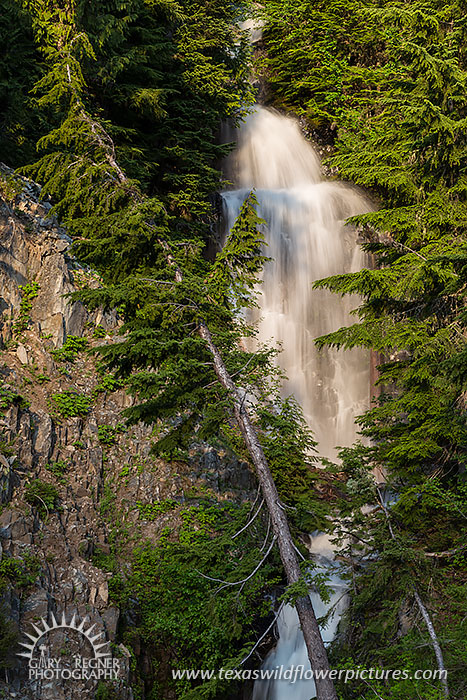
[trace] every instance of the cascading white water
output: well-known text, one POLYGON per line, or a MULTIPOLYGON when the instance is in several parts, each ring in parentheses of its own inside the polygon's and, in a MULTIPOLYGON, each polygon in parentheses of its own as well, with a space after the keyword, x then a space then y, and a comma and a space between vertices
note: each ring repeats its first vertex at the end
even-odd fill
POLYGON ((369 392, 369 362, 363 351, 316 350, 314 338, 351 323, 350 311, 358 305, 358 299, 350 297, 341 298, 325 290, 313 290, 313 282, 324 277, 365 267, 364 255, 357 243, 355 229, 343 225, 349 216, 368 211, 368 202, 354 189, 340 183, 322 181, 319 160, 310 143, 304 139, 295 121, 259 106, 247 119, 238 136, 238 147, 232 158, 233 179, 239 189, 224 192, 223 196, 228 227, 232 225, 248 192, 254 187, 259 203, 259 214, 267 223, 266 238, 268 245, 266 253, 273 259, 265 266, 261 288, 259 341, 282 344, 279 362, 289 378, 284 392, 295 395, 318 441, 320 456, 335 457, 335 447, 351 444, 355 436, 354 418, 367 407, 369 392))
MULTIPOLYGON (((288 605, 283 608, 278 618, 277 628, 279 639, 277 644, 264 661, 262 669, 272 671, 279 669, 303 669, 301 676, 291 678, 286 676, 280 680, 262 680, 255 683, 252 700, 308 700, 315 696, 315 686, 313 680, 307 680, 304 672, 310 670, 310 663, 295 608, 288 605)), ((328 614, 326 627, 321 629, 322 638, 326 646, 332 641, 336 633, 340 618, 347 605, 346 585, 339 575, 339 565, 335 563, 333 547, 327 534, 318 533, 310 537, 309 551, 315 563, 314 574, 326 574, 330 596, 329 601, 325 603, 317 592, 309 594, 318 619, 328 614)))
MULTIPOLYGON (((314 338, 352 323, 350 311, 358 305, 358 298, 341 298, 325 290, 313 290, 313 282, 327 276, 360 269, 365 265, 364 255, 357 243, 357 234, 353 228, 344 225, 346 218, 370 210, 369 203, 354 189, 341 183, 322 181, 319 159, 310 143, 304 139, 296 121, 258 106, 248 118, 238 134, 238 146, 229 163, 232 179, 238 189, 224 192, 223 197, 227 226, 231 227, 248 192, 254 187, 259 204, 259 214, 266 222, 267 255, 273 259, 265 265, 260 298, 259 342, 279 343, 282 348, 278 361, 288 377, 283 393, 296 396, 318 443, 319 455, 335 459, 336 447, 351 445, 356 435, 354 418, 369 406, 369 358, 362 350, 338 351, 327 348, 318 352, 314 343, 314 338)), ((309 664, 295 609, 286 606, 278 619, 279 642, 264 663, 267 668, 303 663, 309 669, 309 664)), ((253 700, 309 700, 314 694, 314 682, 262 681, 255 684, 253 700)), ((318 566, 332 575, 333 600, 325 607, 317 593, 311 595, 317 615, 322 616, 343 594, 343 583, 332 569, 333 552, 328 540, 323 534, 311 539, 310 549, 318 566)), ((339 616, 338 609, 322 635, 330 643, 336 631, 339 616)))

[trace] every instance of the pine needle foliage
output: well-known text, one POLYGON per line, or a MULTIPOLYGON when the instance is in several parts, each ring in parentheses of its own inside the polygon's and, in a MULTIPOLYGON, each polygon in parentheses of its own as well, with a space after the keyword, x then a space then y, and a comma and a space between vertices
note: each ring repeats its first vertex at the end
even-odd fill
MULTIPOLYGON (((362 299, 354 324, 319 339, 317 344, 348 348, 362 345, 380 354, 378 393, 370 410, 358 420, 368 443, 342 452, 342 467, 348 481, 343 511, 349 519, 341 528, 356 533, 365 543, 353 564, 354 593, 345 653, 354 659, 397 665, 401 658, 411 665, 423 664, 419 650, 424 635, 414 631, 413 587, 416 583, 431 606, 442 645, 453 671, 450 682, 454 698, 464 696, 459 670, 465 663, 465 652, 454 629, 464 623, 457 603, 449 598, 454 577, 464 591, 467 578, 462 543, 465 538, 465 497, 467 432, 465 398, 467 388, 465 291, 466 287, 466 162, 467 129, 465 95, 467 74, 465 20, 463 3, 431 1, 391 2, 307 1, 292 3, 269 0, 265 3, 265 51, 261 61, 276 104, 303 117, 316 135, 334 145, 330 163, 343 178, 370 189, 380 201, 378 210, 351 220, 359 229, 366 249, 374 256, 373 268, 322 280, 316 284, 340 294, 359 294, 362 299), (374 468, 382 470, 398 500, 388 507, 395 537, 393 541, 379 498, 366 474, 374 468), (367 504, 375 506, 371 515, 363 516, 358 507, 367 504), (405 615, 407 636, 400 642, 402 619, 405 615), (449 633, 442 634, 443 625, 449 625, 449 633)), ((429 686, 404 682, 391 686, 391 697, 439 697, 429 686)), ((388 696, 383 683, 362 689, 361 697, 388 696)), ((343 688, 343 697, 351 697, 351 691, 343 688)))
POLYGON ((40 59, 34 43, 30 19, 16 0, 3 0, 0 20, 0 159, 11 166, 16 167, 32 160, 35 154, 35 143, 40 133, 41 121, 39 115, 33 113, 31 107, 29 93, 40 74, 40 59))
MULTIPOLYGON (((17 23, 25 53, 23 57, 24 75, 20 72, 15 85, 8 77, 16 69, 8 51, 0 64, 12 93, 30 114, 24 130, 38 141, 41 159, 33 159, 28 144, 17 143, 13 156, 5 149, 3 157, 17 164, 36 162, 26 172, 44 185, 44 193, 52 197, 58 214, 76 237, 101 238, 99 218, 117 212, 135 183, 151 199, 154 218, 169 222, 172 232, 207 239, 216 220, 210 198, 221 185, 221 176, 216 166, 231 144, 218 144, 219 125, 227 119, 238 120, 251 98, 246 69, 247 41, 235 30, 234 23, 242 7, 215 1, 208 3, 141 0, 90 3, 75 0, 63 6, 55 0, 11 2, 10 24, 15 12, 22 20, 17 23), (129 182, 117 191, 112 190, 116 162, 129 182), (34 131, 29 124, 32 119, 39 127, 34 131)), ((18 127, 12 104, 5 117, 7 133, 18 127)), ((117 221, 108 220, 116 236, 114 250, 122 242, 117 232, 117 221)), ((103 248, 108 252, 108 237, 104 236, 103 248)), ((129 222, 121 224, 122 238, 129 222)))

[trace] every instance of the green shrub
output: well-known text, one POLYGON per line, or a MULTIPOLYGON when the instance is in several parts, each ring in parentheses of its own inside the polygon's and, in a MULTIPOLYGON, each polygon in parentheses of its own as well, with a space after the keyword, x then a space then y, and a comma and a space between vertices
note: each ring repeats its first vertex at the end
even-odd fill
POLYGON ((55 394, 51 397, 60 415, 64 417, 69 417, 86 416, 90 411, 92 403, 92 399, 84 394, 80 394, 71 390, 55 394))
POLYGON ((40 561, 26 552, 22 558, 4 557, 0 562, 0 589, 9 583, 13 584, 16 588, 26 588, 34 584, 40 571, 40 561))
POLYGON ((14 201, 24 188, 24 183, 16 176, 3 173, 0 176, 0 196, 7 201, 10 202, 14 201))
POLYGON ((116 558, 115 553, 106 553, 101 550, 98 547, 92 555, 92 562, 94 566, 103 570, 103 571, 110 572, 115 574, 119 572, 120 568, 120 565, 116 558))
POLYGON ((111 426, 106 424, 98 426, 98 435, 99 441, 103 444, 107 446, 111 446, 116 443, 118 434, 124 432, 125 428, 122 424, 118 424, 115 428, 111 426))
POLYGON ((61 348, 51 351, 51 353, 56 360, 62 362, 74 362, 79 352, 83 351, 89 346, 89 341, 85 338, 77 336, 69 335, 61 348))
POLYGON ((60 460, 55 462, 52 462, 46 465, 46 469, 56 477, 59 481, 64 481, 64 476, 68 469, 68 463, 64 460, 60 460))
POLYGON ((149 521, 154 521, 160 516, 177 508, 179 504, 178 502, 172 499, 166 499, 158 502, 148 503, 137 502, 136 506, 139 512, 140 518, 149 521))
POLYGON ((29 406, 29 402, 20 395, 11 389, 5 386, 3 382, 0 379, 0 412, 5 412, 11 405, 16 405, 22 408, 26 408, 29 406))
POLYGON ((6 457, 14 456, 15 452, 12 446, 13 442, 9 442, 3 439, 0 439, 0 454, 6 457))
POLYGON ((117 379, 113 373, 107 373, 102 375, 98 383, 93 391, 93 395, 96 395, 100 393, 105 392, 111 393, 118 390, 124 386, 123 380, 117 379))
POLYGON ((40 287, 36 281, 19 287, 22 293, 22 299, 20 305, 19 317, 13 325, 13 335, 19 335, 27 329, 29 324, 30 312, 32 308, 32 301, 38 296, 40 287))
POLYGON ((107 482, 104 486, 102 497, 100 502, 99 511, 102 516, 107 518, 111 516, 115 509, 116 496, 110 485, 107 482))
POLYGON ((38 383, 42 385, 43 384, 50 381, 50 379, 47 375, 43 374, 39 374, 38 376, 37 374, 36 380, 38 383))
POLYGON ((36 508, 41 517, 45 517, 51 512, 57 509, 59 500, 59 495, 56 489, 52 484, 36 479, 29 484, 26 488, 25 500, 32 506, 36 508))
POLYGON ((96 325, 93 331, 93 338, 99 339, 105 337, 106 333, 106 330, 100 325, 96 325))

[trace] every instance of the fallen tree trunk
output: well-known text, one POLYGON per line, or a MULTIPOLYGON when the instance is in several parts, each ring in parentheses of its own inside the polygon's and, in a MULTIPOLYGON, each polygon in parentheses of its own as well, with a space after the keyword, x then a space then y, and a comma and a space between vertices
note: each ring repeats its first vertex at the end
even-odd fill
MULTIPOLYGON (((245 401, 229 373, 218 349, 214 343, 209 329, 203 322, 198 325, 198 331, 212 356, 215 372, 221 384, 226 390, 233 402, 234 415, 239 426, 256 470, 266 504, 271 518, 273 531, 278 543, 281 558, 288 584, 293 584, 299 581, 302 575, 286 515, 281 506, 278 492, 256 431, 245 405, 245 401)), ((329 662, 313 608, 309 596, 305 596, 296 600, 296 607, 315 680, 316 690, 318 700, 338 700, 333 681, 329 678, 329 662)))

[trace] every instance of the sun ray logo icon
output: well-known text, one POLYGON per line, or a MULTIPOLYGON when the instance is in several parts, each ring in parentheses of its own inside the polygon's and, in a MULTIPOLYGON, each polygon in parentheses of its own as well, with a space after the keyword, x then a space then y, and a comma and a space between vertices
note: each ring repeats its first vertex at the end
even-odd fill
POLYGON ((58 629, 72 630, 79 633, 88 640, 92 648, 94 654, 94 658, 98 659, 111 656, 111 651, 102 651, 109 643, 108 641, 98 642, 104 635, 103 631, 93 635, 95 623, 86 629, 86 619, 79 623, 75 614, 69 622, 66 621, 65 613, 63 612, 60 623, 52 613, 51 617, 52 623, 49 625, 43 617, 37 625, 32 623, 35 634, 24 633, 29 639, 31 643, 21 642, 20 645, 29 651, 20 652, 16 655, 26 658, 30 661, 33 659, 38 643, 47 634, 58 629))

